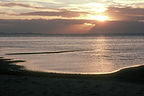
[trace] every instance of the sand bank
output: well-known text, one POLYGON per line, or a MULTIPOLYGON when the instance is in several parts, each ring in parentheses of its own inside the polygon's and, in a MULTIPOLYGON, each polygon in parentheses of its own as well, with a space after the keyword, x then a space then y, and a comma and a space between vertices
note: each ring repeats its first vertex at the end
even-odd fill
POLYGON ((144 82, 143 84, 144 78, 144 73, 143 71, 144 67, 142 66, 137 67, 124 69, 118 72, 110 74, 102 75, 77 75, 59 74, 51 73, 35 72, 27 70, 22 70, 25 68, 22 66, 18 66, 13 63, 23 62, 25 61, 18 60, 16 61, 8 59, 0 58, 0 96, 144 96, 144 82))

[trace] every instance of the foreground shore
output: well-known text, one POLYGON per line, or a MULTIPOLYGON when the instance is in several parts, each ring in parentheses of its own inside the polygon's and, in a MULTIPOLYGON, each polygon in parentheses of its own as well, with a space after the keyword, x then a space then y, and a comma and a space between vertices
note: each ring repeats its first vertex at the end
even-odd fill
POLYGON ((22 66, 18 66, 13 63, 23 62, 25 61, 18 60, 16 61, 8 59, 5 59, 1 57, 0 60, 0 96, 144 96, 144 66, 141 66, 133 68, 127 68, 115 73, 102 75, 77 75, 59 74, 51 73, 35 72, 26 70, 22 70, 25 68, 22 66))

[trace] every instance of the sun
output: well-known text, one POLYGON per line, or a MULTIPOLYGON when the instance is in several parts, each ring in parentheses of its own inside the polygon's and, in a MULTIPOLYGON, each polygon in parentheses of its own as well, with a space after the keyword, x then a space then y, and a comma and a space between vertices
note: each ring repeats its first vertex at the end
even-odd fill
POLYGON ((91 16, 90 19, 100 21, 107 21, 109 19, 108 16, 100 15, 93 15, 95 16, 91 16))
POLYGON ((106 5, 99 3, 87 3, 89 4, 82 5, 81 8, 83 8, 83 12, 85 12, 85 11, 89 13, 85 14, 82 14, 80 15, 78 19, 80 18, 81 19, 85 19, 92 20, 101 21, 99 22, 110 21, 111 19, 112 18, 108 16, 107 11, 108 9, 106 5))
POLYGON ((90 14, 88 15, 87 16, 88 20, 89 19, 100 21, 106 21, 110 19, 108 16, 104 15, 108 9, 104 4, 98 3, 90 3, 88 4, 90 7, 90 11, 89 9, 90 14))

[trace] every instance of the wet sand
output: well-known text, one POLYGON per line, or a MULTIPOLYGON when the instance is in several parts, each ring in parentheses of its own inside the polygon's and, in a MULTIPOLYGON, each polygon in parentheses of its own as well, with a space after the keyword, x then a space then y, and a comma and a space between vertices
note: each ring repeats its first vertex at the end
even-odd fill
POLYGON ((0 58, 0 96, 144 96, 144 66, 142 66, 120 70, 120 71, 115 73, 102 75, 77 75, 61 74, 51 73, 35 72, 27 70, 24 70, 24 67, 22 66, 15 65, 15 63, 25 62, 24 61, 18 60, 16 61, 9 59, 0 58))

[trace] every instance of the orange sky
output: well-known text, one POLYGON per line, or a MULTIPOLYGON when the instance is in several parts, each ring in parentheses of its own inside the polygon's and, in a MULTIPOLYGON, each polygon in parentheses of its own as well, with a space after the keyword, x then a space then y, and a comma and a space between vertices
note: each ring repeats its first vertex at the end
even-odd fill
POLYGON ((139 29, 140 34, 143 33, 144 19, 144 0, 0 0, 0 33, 11 32, 15 33, 38 33, 59 34, 122 34, 120 33, 127 34, 135 34, 139 29))
POLYGON ((0 0, 0 19, 44 19, 85 19, 101 21, 107 21, 126 20, 144 20, 144 0, 0 0))

